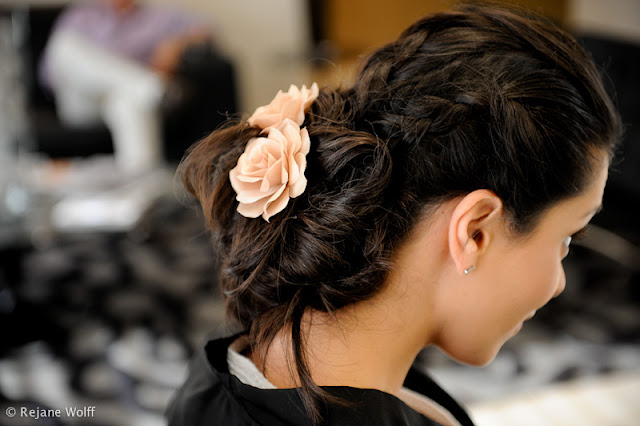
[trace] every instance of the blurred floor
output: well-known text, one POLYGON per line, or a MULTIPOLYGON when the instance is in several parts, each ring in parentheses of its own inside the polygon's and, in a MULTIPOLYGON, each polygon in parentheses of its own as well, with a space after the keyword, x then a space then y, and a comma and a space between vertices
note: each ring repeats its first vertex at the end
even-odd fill
MULTIPOLYGON (((38 420, 37 424, 130 425, 163 425, 162 410, 176 387, 182 382, 188 358, 209 332, 224 329, 222 301, 217 295, 214 256, 198 210, 177 202, 169 187, 165 196, 156 201, 134 228, 126 232, 78 232, 53 235, 46 243, 26 249, 15 258, 20 273, 11 285, 12 310, 0 312, 3 337, 0 349, 0 424, 35 424, 33 419, 16 417, 7 422, 6 407, 51 408, 96 406, 93 417, 38 420)), ((483 369, 460 366, 448 360, 436 350, 427 349, 418 360, 447 390, 470 406, 480 425, 522 424, 581 425, 593 424, 628 425, 638 418, 640 359, 640 311, 631 287, 631 276, 610 261, 579 247, 565 262, 569 283, 566 292, 526 324, 521 334, 506 344, 495 362, 483 369), (597 398, 605 416, 612 412, 618 417, 587 416, 596 423, 573 422, 574 410, 584 414, 583 406, 597 398), (569 383, 590 378, 586 385, 569 383), (557 418, 546 415, 546 410, 557 414, 557 418), (521 423, 513 422, 514 412, 521 423), (593 378, 610 377, 600 382, 593 378)))
POLYGON ((532 425, 559 426, 571 425, 592 426, 637 426, 640 418, 640 372, 635 372, 576 381, 572 383, 555 386, 518 397, 508 397, 496 402, 472 404, 469 408, 477 426, 527 426, 532 425))

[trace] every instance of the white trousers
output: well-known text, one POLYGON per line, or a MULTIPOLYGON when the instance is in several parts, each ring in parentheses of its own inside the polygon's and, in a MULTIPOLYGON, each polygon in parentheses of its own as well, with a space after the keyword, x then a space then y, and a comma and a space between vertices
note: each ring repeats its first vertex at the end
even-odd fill
POLYGON ((162 135, 159 105, 166 85, 159 75, 139 64, 106 51, 102 48, 84 40, 79 36, 69 32, 61 32, 53 36, 48 49, 48 69, 50 83, 54 93, 59 118, 67 125, 77 127, 87 126, 102 121, 110 131, 113 141, 116 162, 123 171, 135 173, 151 169, 162 163, 162 135))

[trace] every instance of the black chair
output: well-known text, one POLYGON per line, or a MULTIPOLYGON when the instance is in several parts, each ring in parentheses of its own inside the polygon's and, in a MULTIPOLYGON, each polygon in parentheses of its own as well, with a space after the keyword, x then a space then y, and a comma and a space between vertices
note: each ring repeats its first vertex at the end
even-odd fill
MULTIPOLYGON (((188 147, 195 141, 215 129, 228 115, 236 112, 235 74, 232 64, 208 42, 189 46, 184 53, 174 79, 170 83, 172 90, 162 106, 164 146, 165 160, 172 162, 179 161, 188 147)), ((26 91, 27 112, 34 144, 34 149, 51 157, 74 157, 113 152, 111 136, 104 124, 81 129, 67 127, 58 119, 52 94, 39 83, 37 76, 38 65, 54 24, 64 7, 30 7, 15 12, 23 23, 22 45, 19 49, 23 62, 23 79, 26 91)))
POLYGON ((637 223, 637 213, 633 207, 640 205, 640 96, 640 78, 640 45, 628 42, 593 36, 585 36, 581 38, 582 44, 592 55, 595 61, 604 72, 606 85, 619 109, 625 129, 622 145, 611 169, 606 191, 603 212, 594 219, 596 223, 622 236, 640 247, 640 227, 637 223))
MULTIPOLYGON (((637 208, 640 203, 640 100, 638 96, 640 89, 640 45, 629 42, 591 35, 581 37, 579 40, 601 69, 605 77, 605 84, 620 112, 625 129, 622 143, 611 168, 603 202, 604 210, 592 220, 592 230, 582 244, 592 251, 612 261, 617 273, 628 277, 626 289, 636 302, 640 302, 640 231, 637 208)), ((586 255, 583 264, 586 271, 585 275, 593 280, 598 281, 597 262, 593 262, 593 258, 586 255)))

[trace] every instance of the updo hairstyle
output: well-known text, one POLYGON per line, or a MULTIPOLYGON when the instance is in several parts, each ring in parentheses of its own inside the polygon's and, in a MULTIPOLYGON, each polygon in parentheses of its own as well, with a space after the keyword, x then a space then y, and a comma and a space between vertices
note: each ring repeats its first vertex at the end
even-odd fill
POLYGON ((598 158, 612 155, 620 133, 619 119, 591 58, 572 37, 541 17, 499 7, 465 6, 457 10, 435 14, 413 24, 397 40, 372 53, 352 88, 323 89, 304 120, 312 141, 306 173, 308 184, 304 194, 290 200, 287 208, 267 221, 243 217, 236 212, 235 194, 229 182, 229 171, 235 166, 248 141, 261 131, 240 120, 226 125, 195 145, 179 167, 186 188, 200 200, 221 264, 220 284, 226 300, 227 314, 248 330, 251 345, 264 350, 280 330, 290 330, 295 364, 302 397, 311 418, 318 423, 327 393, 314 384, 306 363, 301 321, 306 310, 330 312, 372 297, 382 288, 392 264, 391 256, 430 207, 478 189, 489 189, 501 198, 515 239, 531 232, 544 211, 557 202, 580 193, 592 181, 598 158))

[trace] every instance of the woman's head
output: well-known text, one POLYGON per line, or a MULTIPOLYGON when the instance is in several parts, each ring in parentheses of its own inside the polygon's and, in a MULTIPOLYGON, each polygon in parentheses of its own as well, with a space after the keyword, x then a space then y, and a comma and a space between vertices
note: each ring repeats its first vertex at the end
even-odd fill
MULTIPOLYGON (((420 223, 433 219, 438 208, 459 201, 478 190, 496 204, 495 221, 482 222, 488 227, 501 222, 511 243, 530 241, 554 207, 583 194, 595 184, 618 139, 618 120, 594 64, 573 38, 542 20, 499 8, 467 6, 457 11, 438 14, 419 20, 393 42, 372 53, 353 87, 339 90, 323 89, 307 114, 304 124, 310 136, 310 151, 307 157, 306 190, 267 222, 238 215, 229 176, 249 140, 261 131, 242 122, 217 131, 198 144, 180 166, 187 188, 200 199, 222 260, 221 284, 227 298, 228 313, 251 331, 251 338, 258 344, 268 342, 280 329, 291 327, 299 378, 306 387, 312 386, 305 368, 299 323, 305 310, 333 311, 374 297, 385 287, 398 250, 420 223)), ((483 239, 482 228, 467 237, 474 242, 483 239)))
MULTIPOLYGON (((419 334, 455 359, 471 365, 484 365, 493 359, 502 345, 519 331, 524 321, 530 318, 551 299, 563 292, 566 282, 562 261, 568 253, 571 237, 580 232, 600 208, 608 171, 608 159, 601 160, 588 186, 577 195, 555 203, 538 217, 534 229, 524 235, 514 236, 509 215, 504 210, 502 200, 491 191, 480 189, 443 203, 413 230, 407 240, 395 254, 394 270, 389 274, 389 287, 398 286, 404 298, 400 303, 406 323, 415 324, 427 317, 429 323, 419 334)), ((378 297, 389 297, 390 291, 378 297)))

